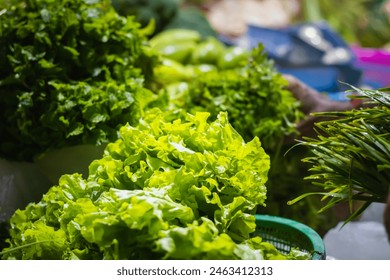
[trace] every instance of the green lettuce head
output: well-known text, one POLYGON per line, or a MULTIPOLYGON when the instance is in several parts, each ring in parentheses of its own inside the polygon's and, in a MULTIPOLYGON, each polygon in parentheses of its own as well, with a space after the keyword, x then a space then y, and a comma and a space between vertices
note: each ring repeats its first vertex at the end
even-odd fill
POLYGON ((62 175, 58 185, 51 188, 38 203, 32 203, 24 210, 18 210, 11 219, 9 247, 3 250, 3 257, 7 259, 214 259, 261 259, 270 254, 259 237, 250 237, 256 227, 254 214, 258 205, 265 205, 267 175, 270 165, 269 157, 264 151, 258 138, 246 143, 229 123, 226 113, 220 113, 214 121, 208 121, 209 113, 199 112, 193 115, 187 114, 185 118, 168 121, 159 109, 152 109, 140 122, 138 126, 125 125, 120 130, 120 139, 107 145, 103 158, 93 161, 90 165, 88 178, 84 180, 80 174, 62 175))

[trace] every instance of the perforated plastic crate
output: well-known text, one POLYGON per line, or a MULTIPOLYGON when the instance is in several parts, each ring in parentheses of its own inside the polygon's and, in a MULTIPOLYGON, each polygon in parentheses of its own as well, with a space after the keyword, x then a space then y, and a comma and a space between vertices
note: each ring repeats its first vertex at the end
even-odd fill
POLYGON ((262 215, 255 215, 257 228, 255 234, 262 237, 264 241, 266 241, 274 245, 282 253, 288 254, 292 248, 296 248, 302 251, 310 253, 312 256, 312 260, 326 260, 326 254, 323 240, 315 230, 303 224, 293 220, 276 216, 262 215))

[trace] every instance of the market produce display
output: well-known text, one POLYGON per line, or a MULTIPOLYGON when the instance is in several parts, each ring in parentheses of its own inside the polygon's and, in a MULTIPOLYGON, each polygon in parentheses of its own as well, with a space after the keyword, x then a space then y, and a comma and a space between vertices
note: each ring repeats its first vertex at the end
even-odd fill
MULTIPOLYGON (((63 175, 39 202, 29 204, 25 209, 17 210, 6 225, 10 235, 6 247, 0 254, 5 259, 291 259, 309 259, 310 255, 294 249, 286 255, 279 252, 270 244, 253 235, 256 229, 254 214, 270 205, 277 209, 302 188, 295 164, 302 154, 284 157, 284 137, 297 134, 295 124, 303 117, 299 103, 286 88, 287 82, 275 69, 261 46, 249 52, 238 47, 227 47, 212 36, 206 37, 194 30, 172 28, 147 39, 154 32, 152 23, 144 28, 132 17, 121 17, 107 0, 33 0, 20 2, 11 0, 1 2, 0 23, 0 130, 1 136, 0 157, 12 160, 31 161, 48 150, 81 144, 108 144, 103 157, 90 163, 88 174, 75 173, 63 175)), ((292 210, 288 216, 284 211, 271 213, 292 218, 303 218, 301 214, 292 210)), ((322 222, 317 218, 303 222, 311 226, 322 222)), ((301 204, 307 217, 312 218, 305 203, 301 204)))
POLYGON ((300 101, 294 98, 291 92, 286 90, 287 82, 281 74, 277 72, 261 46, 250 51, 234 46, 226 46, 213 38, 203 38, 195 31, 178 29, 161 32, 150 40, 152 46, 157 49, 163 56, 162 63, 155 68, 156 92, 159 92, 158 106, 172 112, 174 117, 182 111, 187 112, 206 111, 211 113, 214 117, 221 111, 227 111, 232 125, 247 142, 255 136, 259 137, 264 148, 271 158, 271 167, 267 184, 268 192, 267 207, 258 210, 264 214, 279 215, 300 221, 314 228, 324 231, 336 222, 331 216, 316 213, 316 208, 320 207, 321 203, 319 199, 313 197, 290 206, 286 203, 292 198, 311 189, 310 183, 303 179, 307 174, 307 170, 301 165, 301 159, 308 154, 308 149, 301 147, 289 151, 291 145, 285 145, 285 137, 293 138, 299 136, 295 126, 303 117, 300 101))
POLYGON ((220 113, 214 121, 208 121, 209 113, 188 114, 185 119, 178 119, 166 123, 163 112, 156 108, 140 121, 139 127, 127 125, 120 129, 120 139, 108 145, 103 158, 92 162, 88 179, 84 179, 78 174, 64 175, 57 186, 52 187, 39 203, 30 204, 25 210, 18 210, 12 218, 10 246, 1 253, 4 259, 212 259, 238 259, 311 258, 308 254, 294 250, 288 255, 281 254, 270 244, 262 241, 260 237, 250 237, 256 227, 254 214, 257 205, 263 205, 266 198, 265 184, 270 164, 269 157, 264 151, 258 138, 246 143, 228 122, 226 113, 220 113))
POLYGON ((153 51, 148 47, 145 35, 146 30, 140 29, 140 24, 131 19, 119 16, 112 7, 109 0, 63 0, 59 1, 43 0, 19 1, 0 1, 0 136, 0 156, 10 160, 31 161, 46 150, 79 144, 99 144, 106 143, 117 138, 117 129, 128 122, 137 121, 142 114, 142 104, 154 95, 143 87, 152 76, 152 68, 155 62, 153 51))
POLYGON ((333 112, 318 113, 318 115, 329 117, 333 119, 316 123, 315 127, 319 138, 305 138, 301 145, 307 146, 312 151, 313 155, 302 160, 309 164, 311 175, 305 178, 320 188, 320 192, 311 192, 303 195, 290 202, 293 203, 309 195, 317 194, 322 196, 328 203, 319 211, 323 211, 343 202, 351 204, 351 214, 347 222, 357 217, 373 202, 385 203, 390 191, 390 104, 389 89, 369 90, 357 88, 352 86, 353 90, 357 92, 361 98, 368 98, 367 107, 360 109, 334 113, 333 112), (361 206, 357 209, 352 209, 352 203, 357 201, 361 202, 361 206))

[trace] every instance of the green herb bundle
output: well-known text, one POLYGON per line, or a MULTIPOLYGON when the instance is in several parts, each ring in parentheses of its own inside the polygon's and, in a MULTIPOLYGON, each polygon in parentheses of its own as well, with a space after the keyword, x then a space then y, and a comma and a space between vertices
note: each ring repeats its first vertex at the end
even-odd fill
POLYGON ((330 117, 335 119, 323 121, 316 124, 318 138, 305 138, 301 144, 309 148, 313 155, 302 160, 311 165, 310 171, 311 175, 306 178, 319 188, 320 192, 307 193, 290 202, 293 203, 308 195, 317 194, 323 195, 323 199, 328 199, 325 207, 319 211, 323 211, 344 201, 350 203, 352 212, 348 221, 358 216, 373 202, 385 202, 390 189, 390 97, 387 89, 377 90, 366 90, 353 87, 356 92, 360 94, 360 98, 367 98, 371 100, 366 107, 349 111, 333 113, 319 113, 318 115, 330 117), (362 205, 356 210, 352 210, 352 201, 361 201, 362 205))
POLYGON ((30 160, 49 149, 78 144, 95 144, 106 143, 117 138, 116 130, 127 122, 138 118, 142 113, 140 105, 153 95, 144 89, 145 79, 151 78, 154 61, 154 53, 146 46, 145 31, 132 19, 119 16, 114 10, 108 0, 27 0, 23 1, 9 0, 1 0, 0 6, 0 156, 12 160, 30 160))
POLYGON ((293 253, 287 256, 281 254, 270 244, 262 241, 260 237, 250 237, 256 227, 254 214, 257 205, 263 205, 266 197, 265 183, 270 165, 269 159, 257 137, 247 144, 228 122, 226 113, 219 114, 216 120, 210 122, 208 113, 187 114, 186 118, 167 122, 163 112, 155 108, 135 127, 128 125, 121 128, 119 140, 108 145, 102 158, 91 163, 88 178, 84 179, 78 174, 62 176, 57 186, 51 188, 38 203, 31 204, 24 210, 18 210, 11 219, 9 246, 1 253, 4 259, 216 259, 262 259, 308 257, 293 253))
MULTIPOLYGON (((240 54, 239 59, 236 63, 235 67, 226 69, 217 67, 217 62, 222 60, 213 56, 214 62, 207 64, 198 63, 200 68, 194 70, 194 66, 188 65, 184 68, 174 65, 160 71, 159 75, 164 75, 164 70, 174 75, 175 66, 184 71, 177 71, 177 80, 181 79, 186 83, 174 83, 170 79, 170 85, 163 85, 162 97, 168 98, 167 105, 171 110, 183 108, 188 112, 207 111, 214 117, 221 111, 228 112, 230 121, 234 127, 246 141, 258 136, 268 152, 274 152, 279 149, 283 142, 285 136, 296 133, 295 125, 304 116, 299 109, 300 104, 285 87, 287 83, 280 74, 274 68, 272 61, 267 58, 262 46, 258 46, 249 53, 240 54), (187 79, 183 78, 186 68, 189 73, 187 79)), ((206 55, 211 58, 211 53, 206 55)), ((230 51, 221 49, 226 52, 230 51)))

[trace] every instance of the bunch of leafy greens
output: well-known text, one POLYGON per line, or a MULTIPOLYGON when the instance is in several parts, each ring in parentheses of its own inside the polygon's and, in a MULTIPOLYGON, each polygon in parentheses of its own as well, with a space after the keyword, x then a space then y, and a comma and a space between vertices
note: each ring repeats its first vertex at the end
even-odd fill
POLYGON ((384 203, 390 191, 390 104, 389 89, 367 90, 351 87, 360 94, 360 98, 369 98, 368 106, 361 109, 342 112, 317 113, 320 115, 327 116, 335 119, 320 122, 316 124, 318 138, 305 138, 301 144, 309 148, 313 155, 304 159, 304 162, 309 163, 311 175, 306 178, 319 188, 320 192, 309 192, 290 202, 294 203, 309 195, 320 194, 327 203, 320 211, 324 211, 338 204, 345 202, 351 205, 351 214, 347 222, 361 214, 372 202, 379 202, 384 203), (353 209, 352 204, 355 200, 361 202, 359 209, 353 209))
MULTIPOLYGON (((253 49, 250 54, 243 56, 244 64, 239 63, 233 68, 223 69, 217 67, 218 58, 214 58, 212 65, 200 63, 197 71, 192 68, 190 74, 184 77, 186 71, 176 71, 179 80, 166 80, 164 85, 160 93, 160 101, 176 114, 176 110, 184 107, 187 112, 208 111, 213 118, 221 111, 228 112, 230 123, 240 133, 246 142, 255 137, 259 137, 266 150, 270 152, 277 151, 283 143, 285 136, 296 133, 295 125, 303 116, 299 108, 299 103, 285 87, 288 82, 274 69, 272 61, 268 59, 261 45, 253 49)), ((176 64, 163 70, 161 65, 158 74, 164 76, 164 71, 174 75, 176 64)), ((207 53, 207 58, 211 59, 212 55, 207 53)), ((164 83, 161 79, 159 83, 164 83)))
POLYGON ((260 237, 250 237, 256 227, 254 212, 257 205, 263 205, 266 198, 265 184, 270 164, 268 155, 264 152, 258 137, 247 143, 229 124, 226 113, 219 114, 214 122, 208 122, 209 113, 187 114, 186 119, 177 119, 171 122, 165 121, 164 113, 154 108, 136 127, 125 125, 120 130, 120 139, 108 145, 102 158, 91 163, 88 178, 84 179, 78 174, 62 176, 58 185, 51 188, 39 203, 30 204, 25 210, 18 210, 11 219, 9 246, 1 253, 5 259, 231 259, 294 258, 302 254, 281 255, 271 244, 262 241, 260 237))
POLYGON ((145 33, 133 19, 119 16, 114 10, 108 0, 27 0, 23 1, 9 0, 1 0, 0 8, 0 156, 12 160, 33 160, 35 156, 49 149, 78 144, 101 144, 117 138, 117 129, 126 123, 138 119, 142 114, 142 105, 152 97, 152 93, 143 88, 152 76, 152 68, 155 62, 155 54, 146 44, 145 33))

